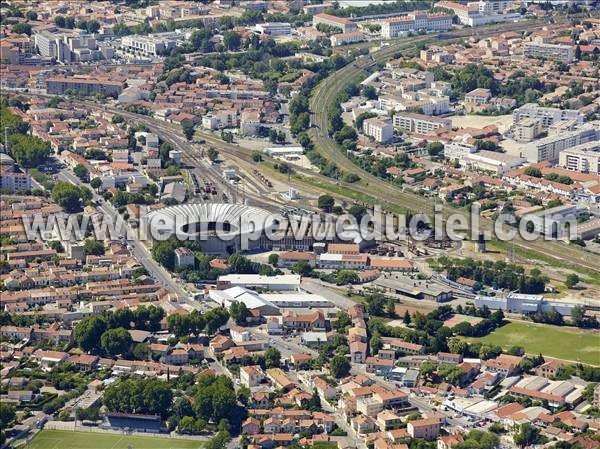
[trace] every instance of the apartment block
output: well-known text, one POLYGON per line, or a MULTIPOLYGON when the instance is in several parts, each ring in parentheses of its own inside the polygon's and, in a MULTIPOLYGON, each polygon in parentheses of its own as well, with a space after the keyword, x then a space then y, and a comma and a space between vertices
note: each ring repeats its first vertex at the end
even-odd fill
POLYGON ((514 140, 521 142, 528 142, 533 140, 541 134, 543 128, 542 124, 542 120, 538 118, 525 118, 518 123, 513 126, 511 130, 514 140))
POLYGON ((69 91, 73 91, 77 94, 87 96, 95 94, 102 94, 108 96, 116 97, 123 91, 123 84, 120 82, 101 79, 69 77, 57 77, 48 77, 46 85, 47 93, 53 95, 62 95, 69 91))
POLYGON ((30 190, 32 186, 31 177, 30 175, 19 171, 9 166, 0 166, 0 189, 7 190, 13 192, 25 191, 30 190))
POLYGON ((591 173, 600 175, 600 143, 597 141, 592 141, 587 143, 563 150, 559 154, 559 164, 560 166, 569 170, 585 173, 591 173))
POLYGON ((425 134, 430 134, 439 129, 446 129, 450 130, 452 127, 452 123, 451 119, 445 118, 439 118, 417 113, 402 112, 394 115, 393 120, 393 127, 412 133, 425 134))
POLYGON ((136 53, 148 57, 161 55, 176 47, 179 43, 184 42, 186 37, 185 34, 180 31, 172 31, 174 32, 162 33, 158 33, 146 35, 138 35, 124 36, 121 41, 121 48, 124 50, 136 53))
POLYGON ((364 120, 363 125, 363 132, 368 136, 373 137, 374 140, 380 143, 387 142, 393 138, 393 127, 390 122, 375 118, 373 118, 364 120))
POLYGON ((416 31, 439 31, 451 29, 452 25, 452 16, 445 14, 430 14, 422 12, 416 12, 404 16, 387 19, 381 22, 381 33, 384 38, 388 39, 400 36, 409 32, 416 31))
POLYGON ((554 164, 559 163, 559 155, 561 151, 591 142, 599 141, 600 137, 600 129, 592 124, 582 126, 576 130, 548 137, 530 142, 523 146, 523 156, 530 162, 539 163, 537 162, 548 161, 554 164))
POLYGON ((441 423, 439 418, 427 418, 425 419, 421 419, 410 421, 407 425, 407 430, 409 434, 412 438, 417 438, 424 439, 429 441, 434 440, 439 436, 441 428, 441 423))
POLYGON ((557 60, 566 63, 572 63, 575 57, 573 46, 568 45, 554 44, 531 42, 526 42, 523 47, 524 51, 524 56, 530 58, 539 58, 557 60))
POLYGON ((541 119, 543 128, 548 128, 562 121, 574 121, 578 124, 584 123, 585 118, 579 111, 570 109, 563 109, 548 107, 543 107, 533 103, 528 103, 517 109, 513 113, 513 123, 518 123, 527 118, 541 119))

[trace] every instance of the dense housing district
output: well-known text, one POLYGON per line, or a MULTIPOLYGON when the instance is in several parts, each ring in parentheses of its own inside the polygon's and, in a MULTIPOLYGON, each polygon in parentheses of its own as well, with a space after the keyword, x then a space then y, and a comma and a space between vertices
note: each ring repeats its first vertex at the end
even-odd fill
POLYGON ((361 1, 167 0, 4 0, 0 4, 0 447, 32 449, 185 449, 347 449, 595 449, 600 448, 600 5, 594 0, 361 1), (371 240, 346 222, 336 234, 324 219, 348 214, 359 222, 373 217, 380 205, 384 214, 429 215, 439 205, 446 213, 479 211, 485 232, 500 214, 511 214, 520 228, 540 236, 537 241, 486 239, 483 232, 456 242, 445 230, 439 239, 427 234, 435 226, 423 225, 407 238, 371 240), (188 239, 161 238, 154 217, 168 217, 188 239), (275 216, 286 224, 246 226, 246 220, 275 216), (227 240, 217 236, 216 228, 226 225, 227 240))

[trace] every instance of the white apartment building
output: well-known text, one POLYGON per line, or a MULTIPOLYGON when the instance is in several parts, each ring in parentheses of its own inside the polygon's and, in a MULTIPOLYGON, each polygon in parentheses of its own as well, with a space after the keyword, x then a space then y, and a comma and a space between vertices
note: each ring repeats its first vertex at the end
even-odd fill
POLYGON ((138 35, 124 36, 121 41, 121 49, 150 57, 160 55, 174 48, 184 42, 187 37, 185 33, 180 30, 177 30, 172 32, 143 35, 138 35))
POLYGON ((595 142, 600 140, 600 130, 598 126, 600 122, 594 122, 580 127, 573 131, 551 136, 531 142, 523 146, 522 154, 526 157, 529 162, 537 163, 544 161, 548 161, 554 164, 559 163, 559 155, 561 151, 591 142, 595 142))
POLYGON ((600 175, 600 141, 592 142, 594 141, 580 145, 561 151, 559 155, 559 164, 560 166, 569 170, 585 173, 590 173, 600 175))
POLYGON ((8 191, 13 192, 26 191, 31 189, 32 185, 31 176, 28 174, 17 170, 13 170, 13 168, 8 166, 0 166, 0 188, 8 191))
POLYGON ((556 60, 566 63, 571 63, 574 59, 575 56, 573 47, 569 45, 554 44, 531 42, 526 42, 523 47, 524 51, 524 56, 530 58, 540 58, 556 60))
POLYGON ((558 108, 547 107, 543 107, 533 103, 528 103, 517 109, 513 113, 513 123, 516 124, 525 118, 532 118, 542 120, 542 125, 545 129, 562 121, 569 121, 574 120, 578 124, 583 124, 585 119, 585 118, 579 111, 566 109, 562 110, 558 108))
POLYGON ((483 0, 478 2, 479 12, 486 15, 493 14, 501 14, 505 12, 514 2, 511 0, 483 0))
POLYGON ((534 140, 537 136, 541 134, 543 128, 542 125, 542 120, 538 118, 525 118, 518 123, 513 126, 511 130, 514 140, 521 142, 528 142, 534 140))
POLYGON ((400 36, 409 32, 416 31, 440 31, 447 30, 452 28, 452 16, 445 14, 430 14, 422 12, 416 12, 404 16, 391 18, 381 21, 381 34, 384 38, 388 39, 400 36))
POLYGON ((439 115, 449 112, 450 108, 450 99, 446 96, 429 95, 422 92, 407 92, 401 96, 395 95, 384 95, 379 97, 379 108, 390 111, 419 111, 426 115, 439 115))
POLYGON ((507 13, 506 11, 513 2, 508 0, 483 0, 470 2, 466 4, 455 1, 449 1, 443 0, 436 3, 434 6, 453 10, 462 25, 468 25, 473 27, 493 23, 504 22, 516 20, 520 18, 520 13, 507 13))
POLYGON ((393 121, 393 126, 407 132, 421 134, 431 134, 436 130, 441 128, 450 130, 452 127, 452 123, 451 119, 445 118, 440 118, 419 114, 407 112, 394 114, 393 121))
POLYGON ((257 24, 254 29, 261 34, 269 35, 273 37, 286 36, 290 36, 292 31, 290 23, 278 22, 271 22, 267 23, 257 24))
POLYGON ((385 143, 393 138, 393 127, 389 121, 385 121, 377 118, 372 118, 364 120, 363 125, 363 131, 365 135, 373 137, 375 141, 381 143, 385 143))
POLYGON ((202 127, 206 129, 211 130, 238 127, 238 120, 237 111, 233 110, 226 110, 224 111, 214 111, 202 117, 202 127))
POLYGON ((330 37, 331 45, 335 47, 335 46, 339 46, 363 41, 367 38, 365 36, 362 32, 355 31, 355 32, 335 34, 330 37))
POLYGON ((468 154, 474 153, 478 150, 474 144, 468 143, 469 136, 464 136, 466 137, 449 142, 444 145, 444 157, 450 160, 461 159, 468 154))

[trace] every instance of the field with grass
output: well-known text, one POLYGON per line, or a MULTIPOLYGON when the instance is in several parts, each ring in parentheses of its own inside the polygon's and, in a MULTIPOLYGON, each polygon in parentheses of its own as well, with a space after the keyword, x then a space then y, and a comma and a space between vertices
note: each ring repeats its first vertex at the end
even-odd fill
POLYGON ((147 436, 134 436, 115 434, 91 432, 78 432, 58 430, 41 430, 33 439, 29 445, 24 447, 28 449, 127 449, 131 447, 133 449, 197 449, 202 446, 202 442, 191 440, 175 439, 147 436))
POLYGON ((479 338, 470 338, 469 341, 480 341, 487 344, 500 346, 505 349, 515 346, 522 346, 528 354, 541 354, 553 358, 570 361, 579 361, 583 363, 600 366, 600 337, 598 333, 593 333, 572 328, 543 325, 538 325, 533 323, 512 321, 486 336, 479 338))

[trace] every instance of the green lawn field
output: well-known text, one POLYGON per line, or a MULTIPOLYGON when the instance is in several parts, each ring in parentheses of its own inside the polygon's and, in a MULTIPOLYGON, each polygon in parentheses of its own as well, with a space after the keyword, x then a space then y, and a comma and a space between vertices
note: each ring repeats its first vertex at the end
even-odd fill
POLYGON ((468 339, 472 341, 479 341, 492 345, 498 345, 505 349, 515 346, 522 346, 528 354, 539 354, 558 359, 583 363, 600 366, 600 335, 589 332, 567 327, 550 326, 524 322, 510 322, 485 337, 468 339))
POLYGON ((79 432, 56 430, 41 430, 33 439, 29 445, 25 446, 28 449, 127 449, 130 447, 133 449, 197 449, 202 446, 202 442, 191 440, 175 439, 147 436, 133 436, 92 432, 79 432))

